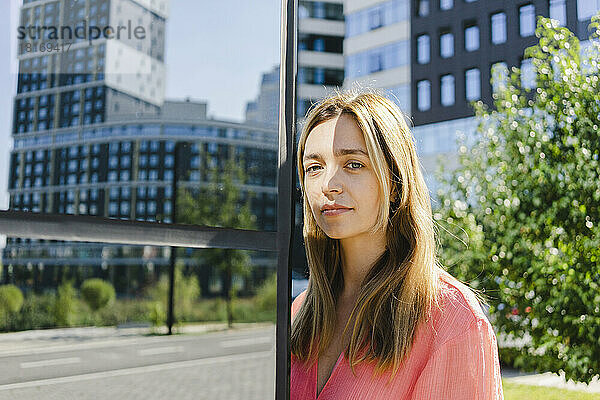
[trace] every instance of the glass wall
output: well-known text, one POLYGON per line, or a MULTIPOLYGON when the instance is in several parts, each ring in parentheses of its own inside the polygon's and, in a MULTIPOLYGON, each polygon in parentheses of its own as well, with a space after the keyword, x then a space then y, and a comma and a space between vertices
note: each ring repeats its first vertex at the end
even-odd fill
MULTIPOLYGON (((2 132, 0 146, 0 209, 43 214, 95 217, 120 222, 145 222, 139 230, 183 224, 267 232, 277 231, 277 168, 278 134, 276 127, 279 100, 280 6, 279 0, 202 2, 111 0, 38 0, 17 6, 15 1, 0 5, 7 34, 0 39, 12 69, 0 77, 2 106, 11 111, 0 113, 2 132)), ((262 351, 260 382, 250 382, 260 391, 248 391, 244 368, 259 361, 245 361, 227 381, 217 379, 209 383, 219 395, 219 384, 261 399, 273 397, 276 252, 179 248, 158 246, 75 242, 7 236, 0 237, 0 285, 13 285, 24 294, 24 307, 10 324, 0 325, 0 331, 75 326, 132 324, 159 334, 166 321, 169 266, 175 265, 175 322, 182 333, 210 330, 207 325, 226 326, 231 321, 239 327, 261 326, 261 335, 242 334, 237 338, 248 345, 215 346, 213 342, 202 342, 196 353, 177 341, 164 346, 179 349, 159 362, 177 362, 211 356, 218 362, 220 356, 262 351), (115 291, 112 306, 98 311, 85 306, 85 282, 95 278, 115 291), (72 320, 58 318, 52 313, 64 296, 75 298, 72 320)), ((315 84, 343 81, 343 70, 312 71, 308 74, 315 84)), ((304 2, 311 17, 327 19, 338 12, 326 3, 304 2)), ((140 358, 134 354, 124 353, 121 368, 154 364, 153 358, 140 358)), ((306 36, 306 46, 341 49, 341 40, 322 41, 306 36)), ((73 372, 68 367, 60 369, 67 376, 73 372)), ((33 374, 35 380, 49 377, 33 374)), ((191 382, 186 390, 195 390, 191 382)))

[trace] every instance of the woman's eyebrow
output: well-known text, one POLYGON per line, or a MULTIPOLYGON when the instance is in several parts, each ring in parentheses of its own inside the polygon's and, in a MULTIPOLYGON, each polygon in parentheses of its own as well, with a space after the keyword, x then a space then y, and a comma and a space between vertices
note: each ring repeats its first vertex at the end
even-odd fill
MULTIPOLYGON (((364 156, 368 158, 368 154, 365 150, 361 149, 336 149, 333 154, 337 157, 341 157, 347 155, 360 155, 364 156)), ((317 153, 311 153, 303 157, 303 160, 313 160, 322 161, 323 157, 317 153)))

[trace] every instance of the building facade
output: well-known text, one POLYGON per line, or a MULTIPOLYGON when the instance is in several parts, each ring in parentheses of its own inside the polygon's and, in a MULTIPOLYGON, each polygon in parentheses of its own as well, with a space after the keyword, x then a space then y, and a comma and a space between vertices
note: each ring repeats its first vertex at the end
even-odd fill
POLYGON ((454 168, 458 163, 458 137, 468 140, 474 137, 477 126, 470 103, 479 100, 491 105, 493 92, 508 76, 508 70, 512 67, 519 67, 522 72, 521 78, 524 86, 535 87, 535 72, 530 61, 523 58, 524 50, 538 42, 535 33, 537 15, 542 15, 551 17, 577 34, 582 41, 588 38, 587 29, 591 16, 600 10, 600 4, 595 0, 538 0, 493 2, 478 0, 415 0, 413 4, 411 19, 411 107, 417 145, 432 194, 436 193, 436 183, 433 174, 438 166, 438 158, 443 156, 445 168, 454 168), (489 83, 494 76, 494 84, 489 83))

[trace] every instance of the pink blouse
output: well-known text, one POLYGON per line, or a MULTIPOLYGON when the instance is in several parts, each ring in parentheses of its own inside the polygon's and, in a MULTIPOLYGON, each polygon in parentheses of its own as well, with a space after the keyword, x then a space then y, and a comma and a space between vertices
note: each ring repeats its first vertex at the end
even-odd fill
MULTIPOLYGON (((418 327, 409 356, 388 385, 390 371, 374 378, 372 374, 375 366, 375 362, 355 366, 356 377, 352 372, 348 360, 342 351, 329 378, 319 395, 317 400, 439 400, 444 399, 503 400, 503 395, 496 338, 493 330, 475 296, 463 285, 451 277, 441 276, 440 308, 434 310, 430 319, 418 327)), ((316 400, 317 362, 311 369, 292 355, 291 360, 291 400, 316 400)), ((307 294, 303 292, 292 303, 292 320, 307 294)))

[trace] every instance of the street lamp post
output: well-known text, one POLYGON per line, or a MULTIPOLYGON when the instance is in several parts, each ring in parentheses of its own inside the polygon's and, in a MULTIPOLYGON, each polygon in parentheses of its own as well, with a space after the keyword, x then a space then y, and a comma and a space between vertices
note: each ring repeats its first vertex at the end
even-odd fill
MULTIPOLYGON (((170 253, 169 276, 168 308, 167 321, 168 334, 171 335, 174 321, 174 287, 175 273, 176 251, 177 247, 172 246, 170 253)), ((171 201, 172 219, 171 223, 176 224, 177 195, 177 185, 179 169, 179 155, 182 143, 176 140, 174 151, 172 189, 171 201)))

